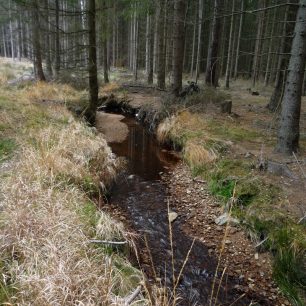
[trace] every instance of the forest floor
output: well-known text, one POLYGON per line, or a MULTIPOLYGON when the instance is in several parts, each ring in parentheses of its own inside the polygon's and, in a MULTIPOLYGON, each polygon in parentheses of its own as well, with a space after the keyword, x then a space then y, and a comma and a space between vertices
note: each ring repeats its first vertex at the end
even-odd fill
POLYGON ((277 129, 277 115, 270 113, 266 108, 273 88, 258 85, 256 89, 260 95, 252 95, 249 89, 249 81, 239 80, 232 83, 230 90, 221 90, 221 99, 231 99, 233 103, 232 114, 222 114, 210 103, 219 99, 208 89, 190 101, 170 102, 168 94, 149 87, 141 83, 133 83, 126 74, 122 79, 119 72, 114 81, 124 86, 119 91, 119 95, 124 95, 133 107, 152 108, 167 115, 157 130, 157 136, 161 142, 169 141, 182 150, 182 157, 185 162, 181 164, 171 173, 163 177, 169 186, 169 196, 171 208, 179 214, 179 218, 184 224, 183 229, 190 235, 204 242, 210 249, 211 253, 221 257, 220 270, 226 267, 227 272, 246 281, 244 285, 237 289, 243 292, 253 291, 258 293, 263 299, 267 298, 271 305, 290 305, 283 297, 281 291, 295 305, 303 305, 305 297, 305 273, 303 269, 305 262, 306 237, 305 233, 306 195, 306 97, 302 97, 300 152, 292 157, 284 156, 274 152, 277 129), (240 226, 222 226, 216 224, 215 219, 226 212, 240 220, 240 226), (233 195, 236 200, 233 204, 229 204, 233 195), (272 167, 265 168, 268 162, 272 162, 272 167), (204 107, 198 105, 202 102, 204 107))
MULTIPOLYGON (((183 223, 183 229, 191 236, 205 243, 212 254, 220 257, 219 269, 244 280, 237 290, 243 293, 253 292, 272 305, 290 305, 278 288, 288 297, 292 305, 303 305, 303 291, 305 284, 304 256, 305 252, 306 146, 306 100, 304 96, 301 117, 301 151, 294 157, 285 157, 274 153, 277 127, 276 117, 265 109, 272 89, 258 86, 259 96, 252 96, 248 90, 249 82, 241 80, 233 82, 229 91, 218 90, 217 94, 208 89, 194 98, 174 102, 168 93, 133 83, 128 72, 117 70, 112 72, 112 83, 100 88, 100 95, 113 93, 127 99, 134 108, 152 108, 161 113, 164 119, 157 130, 157 136, 161 142, 170 142, 181 151, 182 162, 174 170, 163 176, 164 181, 168 184, 171 209, 178 213, 178 221, 183 223), (232 115, 220 114, 211 101, 230 98, 233 102, 232 115), (216 218, 225 212, 240 221, 239 226, 215 224, 216 218), (257 166, 268 159, 287 166, 286 170, 277 166, 272 173, 257 166)), ((124 254, 114 255, 109 248, 88 247, 89 238, 113 240, 128 239, 120 221, 119 227, 113 219, 101 212, 97 214, 90 199, 91 194, 97 192, 92 176, 89 160, 99 152, 103 155, 93 167, 112 169, 114 161, 108 159, 109 153, 104 139, 75 120, 64 106, 86 99, 87 91, 77 91, 68 85, 29 83, 12 88, 6 84, 8 80, 28 72, 29 64, 19 65, 17 71, 13 63, 1 63, 2 70, 0 105, 1 114, 0 165, 3 195, 1 199, 1 272, 5 277, 1 280, 0 301, 26 303, 35 297, 38 305, 60 301, 65 290, 71 306, 76 299, 89 303, 104 296, 112 302, 119 302, 133 290, 143 277, 126 260, 124 254), (97 232, 100 217, 107 226, 97 232), (102 284, 88 292, 89 283, 102 284), (47 264, 39 269, 34 268, 37 262, 47 264), (42 211, 37 210, 36 202, 42 206, 42 211), (58 213, 48 203, 56 205, 58 213), (65 268, 58 271, 60 264, 65 268), (70 233, 78 233, 73 238, 70 233)), ((108 141, 124 139, 127 132, 126 127, 121 124, 121 116, 108 116, 101 128, 108 141)), ((115 174, 105 173, 105 182, 115 174)), ((125 220, 117 210, 113 217, 119 216, 119 220, 125 220)))

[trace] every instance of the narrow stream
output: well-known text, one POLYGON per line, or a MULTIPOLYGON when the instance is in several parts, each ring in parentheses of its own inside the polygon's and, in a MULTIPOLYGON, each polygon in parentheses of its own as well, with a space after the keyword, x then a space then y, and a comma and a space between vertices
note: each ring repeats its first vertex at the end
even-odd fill
MULTIPOLYGON (((171 289, 173 285, 172 280, 171 248, 167 213, 167 187, 161 178, 161 173, 169 171, 178 162, 178 158, 169 151, 160 148, 153 136, 147 133, 144 127, 133 118, 126 118, 122 121, 128 125, 129 131, 127 139, 120 143, 109 143, 115 155, 127 157, 128 163, 127 169, 119 178, 111 193, 110 203, 119 207, 127 216, 135 230, 140 234, 138 249, 147 249, 143 238, 146 237, 152 257, 157 276, 171 289)), ((209 255, 207 247, 202 242, 196 241, 190 254, 189 258, 179 282, 177 292, 182 298, 177 305, 209 305, 212 285, 217 263, 217 259, 209 255)), ((181 229, 181 222, 183 222, 183 216, 172 222, 173 232, 174 260, 175 273, 177 277, 192 243, 192 238, 186 235, 181 229)), ((243 298, 239 299, 241 294, 235 290, 234 286, 238 281, 225 276, 221 286, 216 305, 231 305, 237 299, 233 305, 249 305, 249 299, 243 298)), ((154 282, 153 269, 149 261, 144 259, 142 263, 142 267, 150 279, 154 282)), ((218 289, 219 282, 215 285, 218 289)))

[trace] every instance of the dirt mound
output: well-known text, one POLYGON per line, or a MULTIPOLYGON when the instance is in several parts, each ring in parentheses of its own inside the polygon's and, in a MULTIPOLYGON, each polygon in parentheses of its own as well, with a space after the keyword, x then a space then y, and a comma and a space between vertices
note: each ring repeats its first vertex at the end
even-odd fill
POLYGON ((96 118, 96 127, 98 131, 104 134, 107 141, 108 142, 121 142, 125 140, 128 134, 128 126, 124 123, 120 121, 126 118, 122 115, 103 113, 105 112, 98 112, 96 118))

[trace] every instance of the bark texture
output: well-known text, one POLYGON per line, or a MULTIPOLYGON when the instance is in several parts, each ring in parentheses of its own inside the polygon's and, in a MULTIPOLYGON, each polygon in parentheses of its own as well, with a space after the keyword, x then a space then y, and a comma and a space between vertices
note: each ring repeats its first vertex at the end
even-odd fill
POLYGON ((86 113, 86 118, 91 125, 95 124, 96 112, 98 100, 98 91, 97 68, 96 44, 96 23, 95 19, 96 15, 95 4, 95 0, 88 0, 88 19, 89 41, 89 53, 88 51, 89 57, 88 62, 89 84, 89 93, 90 97, 89 106, 86 113))
POLYGON ((157 84, 159 88, 164 89, 165 87, 165 47, 164 49, 165 43, 165 39, 164 35, 165 31, 165 0, 159 0, 157 10, 157 14, 158 18, 156 30, 157 32, 157 45, 158 43, 157 50, 157 84))
POLYGON ((279 132, 278 133, 277 151, 286 154, 292 154, 292 152, 296 152, 299 146, 299 128, 301 105, 302 86, 306 59, 306 0, 300 0, 295 27, 288 70, 283 99, 282 102, 282 107, 279 132))
POLYGON ((173 93, 178 96, 182 89, 182 79, 183 67, 184 49, 185 29, 184 25, 186 6, 186 0, 175 0, 174 7, 174 20, 173 43, 173 93))
POLYGON ((215 0, 214 3, 214 13, 213 20, 211 37, 209 45, 206 72, 205 81, 207 85, 211 85, 215 87, 217 87, 218 86, 217 67, 219 48, 219 44, 221 28, 221 20, 220 16, 219 16, 222 9, 223 4, 223 0, 215 0))

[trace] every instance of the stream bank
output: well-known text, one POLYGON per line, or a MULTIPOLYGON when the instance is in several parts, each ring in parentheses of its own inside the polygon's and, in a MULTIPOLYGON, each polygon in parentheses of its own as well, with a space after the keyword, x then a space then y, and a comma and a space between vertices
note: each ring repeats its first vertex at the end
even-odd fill
MULTIPOLYGON (((256 300, 261 305, 282 305, 275 292, 271 301, 270 292, 261 294, 258 290, 244 290, 250 287, 247 280, 236 273, 227 270, 222 277, 222 270, 218 269, 216 281, 214 277, 218 263, 218 255, 217 250, 222 240, 223 229, 219 230, 214 247, 200 235, 195 235, 196 231, 185 230, 190 227, 197 229, 196 223, 190 224, 187 212, 194 209, 200 196, 203 204, 201 214, 206 210, 205 206, 210 199, 207 193, 203 192, 204 188, 195 194, 188 189, 181 188, 189 197, 187 201, 179 191, 172 188, 171 184, 175 185, 174 178, 177 184, 193 180, 185 169, 183 177, 174 175, 178 169, 182 169, 175 153, 161 148, 152 135, 149 134, 141 124, 131 117, 126 117, 120 121, 127 125, 129 133, 126 139, 120 142, 109 142, 114 154, 127 158, 128 163, 126 171, 121 174, 112 190, 106 209, 118 215, 121 221, 125 222, 127 226, 138 234, 137 243, 141 267, 152 283, 160 281, 169 288, 173 287, 172 254, 174 259, 174 275, 177 277, 189 251, 194 237, 197 237, 189 255, 188 260, 178 284, 177 292, 183 298, 177 305, 206 305, 210 303, 213 282, 219 293, 213 295, 217 302, 223 305, 231 305, 234 301, 236 305, 247 305, 256 300), (172 210, 178 214, 178 218, 172 222, 173 249, 172 253, 168 221, 168 201, 172 210)), ((251 287, 256 288, 255 280, 249 277, 253 281, 251 287)), ((210 227, 203 222, 202 227, 210 227)), ((239 256, 240 260, 244 260, 244 256, 239 256)), ((196 209, 192 214, 197 214, 196 209)))

